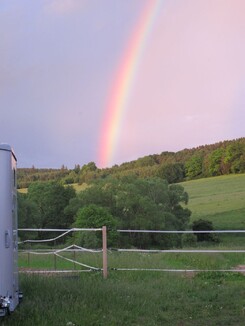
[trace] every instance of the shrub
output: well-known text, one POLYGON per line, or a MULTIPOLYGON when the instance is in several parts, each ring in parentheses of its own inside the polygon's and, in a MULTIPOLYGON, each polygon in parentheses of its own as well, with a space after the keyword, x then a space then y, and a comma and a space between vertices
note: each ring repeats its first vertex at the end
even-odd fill
MULTIPOLYGON (((214 228, 212 222, 208 220, 200 219, 193 222, 192 227, 193 231, 210 231, 214 230, 214 228)), ((198 242, 203 241, 210 241, 217 242, 219 241, 217 235, 213 233, 193 233, 196 235, 197 239, 198 242)))
POLYGON ((181 242, 182 240, 182 245, 183 247, 188 246, 196 246, 197 242, 197 238, 196 234, 190 233, 185 234, 187 233, 183 234, 182 233, 181 242))

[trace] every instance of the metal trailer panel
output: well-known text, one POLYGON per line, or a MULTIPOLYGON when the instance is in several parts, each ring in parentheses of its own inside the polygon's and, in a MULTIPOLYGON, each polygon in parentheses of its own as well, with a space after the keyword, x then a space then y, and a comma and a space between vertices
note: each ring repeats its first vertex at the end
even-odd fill
POLYGON ((16 171, 17 161, 12 149, 9 145, 0 144, 0 298, 7 298, 9 302, 9 312, 14 311, 19 302, 19 293, 18 270, 18 244, 17 221, 17 198, 16 175, 16 171))

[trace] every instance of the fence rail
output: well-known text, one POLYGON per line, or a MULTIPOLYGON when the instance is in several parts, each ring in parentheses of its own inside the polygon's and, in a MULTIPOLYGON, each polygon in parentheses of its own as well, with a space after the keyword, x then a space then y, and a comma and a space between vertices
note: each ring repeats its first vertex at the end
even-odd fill
MULTIPOLYGON (((21 241, 19 244, 44 243, 55 241, 73 232, 102 232, 102 249, 88 249, 75 245, 75 244, 65 248, 55 250, 43 249, 29 250, 31 249, 23 250, 18 250, 21 252, 28 255, 28 263, 30 259, 30 254, 41 254, 45 255, 52 254, 54 255, 54 265, 56 269, 56 258, 59 257, 59 258, 70 262, 74 264, 74 269, 76 272, 81 271, 103 271, 104 278, 107 278, 108 273, 107 240, 107 230, 105 226, 101 228, 82 228, 60 229, 45 229, 35 228, 37 229, 22 228, 18 230, 20 233, 25 232, 59 232, 63 233, 56 237, 47 239, 37 240, 37 239, 21 241), (75 257, 76 252, 93 252, 95 253, 102 252, 102 268, 95 267, 87 264, 82 263, 76 260, 75 257), (74 255, 73 259, 60 255, 65 252, 73 252, 74 255), (86 268, 86 269, 75 270, 75 265, 86 268)), ((146 253, 195 253, 236 253, 240 254, 245 253, 245 249, 162 249, 139 249, 135 248, 131 249, 118 248, 113 250, 121 253, 125 252, 146 253)), ((245 230, 201 230, 196 231, 192 230, 125 230, 120 229, 116 232, 123 233, 147 233, 170 234, 177 234, 216 233, 223 234, 228 233, 241 234, 245 233, 245 230)), ((147 271, 182 272, 211 272, 209 271, 218 272, 245 272, 245 265, 244 268, 224 269, 182 269, 160 268, 111 268, 111 270, 124 271, 147 271)), ((57 272, 56 270, 51 271, 47 272, 57 272)), ((44 272, 43 270, 38 272, 44 272)))

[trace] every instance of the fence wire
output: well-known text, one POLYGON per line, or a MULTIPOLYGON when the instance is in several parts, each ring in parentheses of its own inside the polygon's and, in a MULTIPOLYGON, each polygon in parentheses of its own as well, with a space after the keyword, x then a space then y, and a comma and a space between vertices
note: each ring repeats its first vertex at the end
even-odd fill
MULTIPOLYGON (((29 249, 24 250, 20 250, 20 252, 30 255, 53 255, 71 263, 85 268, 86 269, 73 270, 74 272, 93 271, 101 271, 102 268, 89 265, 64 256, 62 254, 66 252, 73 252, 102 253, 103 249, 90 249, 73 244, 72 245, 59 249, 37 249, 33 250, 29 249)), ((126 253, 151 254, 156 253, 161 253, 165 254, 170 253, 178 254, 185 253, 192 253, 197 254, 202 253, 206 254, 215 253, 238 253, 240 254, 245 253, 245 249, 158 249, 116 248, 111 252, 126 253)), ((185 268, 187 269, 179 268, 174 269, 170 268, 159 268, 149 267, 142 268, 134 267, 130 268, 122 267, 109 267, 108 269, 112 271, 142 271, 187 273, 210 272, 245 272, 245 265, 240 268, 221 269, 185 268)), ((102 228, 93 228, 89 229, 81 228, 74 228, 70 229, 19 229, 20 232, 62 232, 62 234, 52 238, 36 240, 38 239, 20 241, 19 244, 25 244, 55 242, 55 241, 64 237, 73 232, 78 232, 83 231, 87 232, 96 231, 102 231, 102 228)), ((171 230, 116 230, 120 233, 151 233, 174 234, 217 233, 238 233, 240 234, 245 233, 245 230, 205 230, 201 231, 185 230, 186 231, 180 230, 175 231, 171 230)), ((37 271, 32 271, 37 273, 64 272, 73 272, 70 270, 61 270, 63 271, 52 270, 44 271, 41 270, 37 271)))

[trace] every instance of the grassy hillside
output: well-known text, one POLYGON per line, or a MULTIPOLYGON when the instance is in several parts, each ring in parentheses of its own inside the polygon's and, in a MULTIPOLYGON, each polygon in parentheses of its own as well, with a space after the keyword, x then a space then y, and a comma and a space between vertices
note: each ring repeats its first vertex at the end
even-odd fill
POLYGON ((216 229, 245 229, 245 174, 241 174, 239 175, 231 175, 215 177, 189 181, 181 183, 189 195, 189 208, 192 212, 191 221, 201 218, 207 219, 212 221, 216 229))

